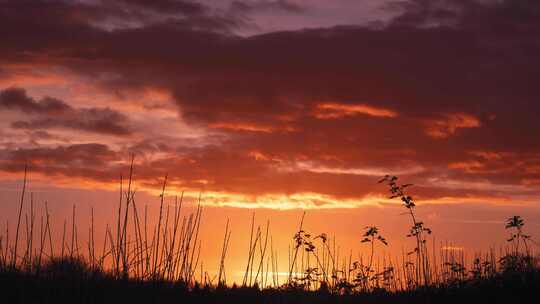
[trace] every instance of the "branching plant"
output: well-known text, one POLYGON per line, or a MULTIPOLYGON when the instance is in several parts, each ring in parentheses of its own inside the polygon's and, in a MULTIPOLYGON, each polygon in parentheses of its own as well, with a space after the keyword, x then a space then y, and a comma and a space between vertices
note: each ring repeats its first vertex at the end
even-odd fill
POLYGON ((295 251, 299 249, 307 253, 306 259, 308 263, 307 267, 303 274, 303 277, 299 279, 302 283, 305 288, 310 289, 315 282, 323 282, 327 283, 326 280, 327 276, 325 266, 322 262, 316 250, 317 248, 315 244, 315 240, 319 239, 325 244, 327 240, 327 236, 323 233, 312 238, 312 235, 308 233, 303 230, 301 230, 296 233, 294 237, 295 245, 295 251), (316 261, 316 267, 310 267, 309 263, 309 259, 310 255, 314 257, 316 261), (322 275, 322 279, 320 278, 322 275))
POLYGON ((511 231, 510 237, 507 241, 512 243, 514 250, 514 254, 517 255, 520 253, 520 245, 523 244, 525 250, 525 254, 528 255, 530 254, 528 242, 530 240, 530 236, 523 233, 523 228, 525 224, 523 218, 520 216, 514 216, 508 219, 507 219, 505 228, 511 231))
POLYGON ((387 183, 390 189, 389 190, 391 194, 390 199, 398 198, 403 202, 403 206, 407 209, 412 221, 412 225, 409 232, 408 237, 414 238, 416 242, 416 247, 407 255, 415 254, 416 258, 415 272, 416 274, 416 284, 426 286, 430 284, 430 273, 428 249, 426 243, 426 234, 430 234, 432 233, 431 229, 426 227, 422 221, 418 220, 414 212, 415 207, 416 205, 412 197, 406 194, 405 190, 413 184, 407 184, 399 185, 397 182, 398 177, 394 176, 386 175, 378 183, 387 183))
MULTIPOLYGON (((179 286, 188 291, 202 288, 223 291, 229 288, 226 263, 231 234, 231 223, 227 220, 225 228, 217 272, 210 274, 202 268, 200 232, 202 211, 200 195, 196 211, 186 217, 181 215, 184 195, 175 198, 173 207, 165 193, 168 176, 165 177, 159 198, 159 214, 153 227, 147 227, 148 218, 146 205, 143 216, 136 202, 132 160, 126 189, 120 184, 120 200, 114 225, 106 224, 102 245, 96 244, 93 207, 90 211, 87 240, 77 239, 85 234, 78 229, 74 204, 71 220, 65 221, 57 243, 53 242, 51 214, 46 201, 43 208, 44 216, 36 215, 36 204, 30 191, 25 204, 26 176, 23 182, 19 206, 11 233, 7 221, 4 235, 0 235, 0 271, 17 272, 40 279, 74 272, 87 278, 107 277, 116 282, 134 281, 156 286, 160 285, 179 286)), ((399 197, 412 221, 407 237, 415 240, 416 247, 397 262, 383 254, 382 262, 378 250, 389 244, 377 226, 366 226, 359 241, 370 250, 366 256, 341 253, 335 237, 329 238, 326 233, 309 234, 304 227, 304 213, 297 231, 293 237, 294 244, 289 248, 289 263, 285 274, 279 273, 277 256, 267 222, 266 227, 256 226, 254 214, 251 221, 251 233, 242 287, 256 293, 271 289, 275 291, 289 291, 308 294, 314 291, 336 294, 373 294, 400 291, 415 291, 424 286, 434 287, 443 286, 461 287, 503 277, 510 270, 513 277, 540 271, 532 252, 533 239, 524 231, 525 221, 518 215, 506 220, 505 227, 510 233, 506 254, 495 254, 493 249, 486 255, 476 253, 473 260, 467 262, 463 247, 447 246, 441 248, 441 257, 437 264, 434 243, 431 259, 428 253, 426 238, 431 232, 415 214, 415 202, 405 191, 411 184, 399 185, 395 176, 386 176, 380 181, 389 184, 392 199, 399 197), (279 275, 284 275, 285 283, 279 283, 279 275), (268 283, 269 275, 272 283, 268 283)))
POLYGON ((504 271, 508 271, 519 272, 529 270, 533 267, 533 260, 528 242, 531 240, 531 236, 524 233, 523 228, 525 224, 524 219, 520 216, 514 216, 506 220, 505 229, 510 230, 510 236, 506 241, 511 244, 512 250, 500 259, 500 261, 504 271))
POLYGON ((389 244, 384 237, 379 233, 378 227, 374 226, 368 226, 364 228, 365 231, 362 237, 361 243, 369 243, 370 247, 370 252, 369 261, 368 265, 363 265, 363 263, 357 261, 353 263, 353 272, 355 272, 355 277, 353 281, 355 283, 355 287, 360 287, 362 291, 369 291, 371 288, 370 283, 374 282, 377 286, 380 278, 387 279, 389 278, 390 271, 385 270, 381 273, 377 273, 373 268, 373 264, 375 251, 375 246, 376 242, 380 242, 386 246, 389 244))

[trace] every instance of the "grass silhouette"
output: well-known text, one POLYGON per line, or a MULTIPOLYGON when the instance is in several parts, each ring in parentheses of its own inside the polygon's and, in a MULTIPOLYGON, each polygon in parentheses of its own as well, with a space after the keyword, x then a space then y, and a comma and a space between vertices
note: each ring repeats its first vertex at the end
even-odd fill
POLYGON ((279 282, 277 254, 274 250, 268 222, 265 227, 255 227, 253 213, 246 266, 241 286, 228 284, 225 264, 231 233, 228 219, 224 232, 218 272, 214 277, 203 271, 200 255, 201 242, 199 234, 203 212, 200 201, 195 212, 182 216, 183 194, 175 199, 174 209, 164 203, 167 181, 165 176, 160 197, 159 217, 155 227, 147 227, 148 217, 146 207, 142 215, 137 208, 133 183, 133 159, 126 188, 121 178, 120 194, 115 227, 106 226, 104 244, 95 244, 93 208, 88 233, 88 247, 83 249, 79 245, 75 206, 73 207, 71 223, 64 221, 61 248, 53 248, 49 210, 45 202, 45 214, 37 222, 32 194, 29 206, 25 206, 27 174, 25 170, 14 241, 9 240, 9 227, 0 237, 0 299, 5 303, 175 303, 183 301, 203 303, 452 303, 456 301, 505 303, 525 301, 527 297, 536 295, 540 280, 540 267, 531 247, 531 237, 524 232, 525 221, 519 215, 507 219, 505 227, 510 233, 507 250, 498 254, 492 250, 485 254, 478 254, 470 261, 466 261, 463 253, 445 250, 439 253, 429 253, 426 235, 433 233, 415 214, 416 203, 406 191, 412 184, 399 185, 395 176, 386 176, 378 182, 388 184, 391 197, 401 199, 413 223, 406 236, 415 240, 415 248, 403 256, 401 263, 384 259, 382 265, 374 262, 378 246, 391 246, 378 227, 368 225, 359 239, 369 247, 369 257, 353 260, 352 255, 341 256, 334 239, 330 239, 326 233, 312 234, 304 229, 305 211, 289 251, 288 275, 285 282, 279 282))

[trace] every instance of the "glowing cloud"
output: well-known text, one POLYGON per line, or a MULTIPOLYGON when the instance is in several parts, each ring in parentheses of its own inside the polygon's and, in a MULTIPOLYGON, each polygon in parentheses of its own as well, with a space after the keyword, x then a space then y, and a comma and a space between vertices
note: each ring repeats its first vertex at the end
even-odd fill
POLYGON ((315 111, 314 116, 319 119, 337 119, 345 117, 355 116, 360 114, 363 115, 367 115, 376 117, 389 118, 397 117, 398 113, 388 109, 376 107, 364 104, 349 104, 330 102, 328 103, 321 103, 317 105, 315 111))
POLYGON ((472 115, 463 113, 456 113, 452 114, 448 114, 442 119, 431 120, 427 121, 426 126, 427 124, 426 132, 428 136, 438 139, 444 139, 456 133, 458 129, 467 128, 476 128, 481 126, 480 120, 476 117, 472 115))
POLYGON ((223 129, 233 131, 256 132, 266 133, 281 132, 292 132, 296 129, 287 126, 283 127, 276 127, 260 125, 248 123, 229 123, 223 122, 225 123, 216 123, 210 124, 211 128, 219 129, 223 129))
MULTIPOLYGON (((229 207, 255 209, 271 209, 282 210, 305 209, 347 209, 356 208, 362 206, 377 205, 388 201, 385 197, 376 195, 359 198, 342 199, 331 196, 318 193, 312 193, 308 192, 304 193, 282 194, 267 194, 252 196, 240 194, 219 192, 205 192, 202 204, 206 206, 217 207, 229 207)), ((190 195, 195 195, 195 192, 190 195)))
POLYGON ((424 171, 424 168, 420 166, 412 166, 405 168, 377 168, 373 167, 359 168, 348 168, 332 167, 316 164, 314 162, 306 161, 301 161, 296 163, 292 170, 307 171, 317 173, 342 174, 359 175, 379 177, 387 174, 391 171, 395 173, 392 174, 402 175, 419 173, 424 171))

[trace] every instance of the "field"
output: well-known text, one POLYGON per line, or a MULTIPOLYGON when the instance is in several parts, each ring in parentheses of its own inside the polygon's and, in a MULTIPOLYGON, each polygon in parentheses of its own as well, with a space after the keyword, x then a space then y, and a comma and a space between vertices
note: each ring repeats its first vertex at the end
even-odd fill
POLYGON ((50 226, 50 216, 47 205, 38 225, 33 199, 26 205, 26 174, 22 187, 15 237, 10 240, 10 232, 6 231, 0 238, 0 287, 7 303, 172 303, 182 301, 203 303, 452 303, 456 301, 501 303, 525 301, 534 295, 540 283, 540 268, 533 249, 536 245, 524 229, 525 221, 519 216, 509 217, 505 225, 510 235, 503 250, 474 255, 473 260, 465 260, 463 253, 451 251, 437 252, 429 247, 428 237, 433 231, 415 215, 416 203, 408 193, 411 184, 399 184, 396 176, 386 176, 378 182, 387 184, 391 198, 400 200, 411 219, 411 227, 405 234, 417 245, 398 262, 377 259, 377 248, 389 244, 377 227, 366 227, 360 241, 370 248, 370 255, 357 261, 350 256, 340 257, 334 240, 329 239, 326 233, 313 235, 303 229, 304 213, 288 253, 288 268, 284 283, 278 276, 276 254, 268 234, 268 227, 255 227, 252 221, 245 273, 241 284, 231 283, 227 280, 226 262, 231 232, 228 221, 224 231, 219 271, 213 275, 205 271, 200 260, 200 247, 199 232, 203 208, 198 206, 195 213, 182 217, 182 197, 175 199, 174 208, 164 207, 166 177, 163 183, 159 217, 156 227, 148 227, 146 209, 143 214, 137 209, 131 178, 122 187, 118 208, 116 227, 107 227, 103 244, 95 244, 93 213, 86 247, 79 244, 74 207, 72 223, 64 223, 60 248, 55 248, 50 226))

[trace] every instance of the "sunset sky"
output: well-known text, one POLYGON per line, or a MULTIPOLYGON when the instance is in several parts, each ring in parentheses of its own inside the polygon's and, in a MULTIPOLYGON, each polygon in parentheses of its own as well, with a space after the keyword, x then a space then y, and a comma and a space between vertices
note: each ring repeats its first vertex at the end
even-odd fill
POLYGON ((209 241, 203 245, 208 265, 217 263, 225 221, 231 218, 233 237, 229 271, 240 270, 249 239, 249 223, 253 211, 260 226, 269 220, 276 245, 286 252, 303 210, 307 210, 306 226, 315 232, 335 235, 345 248, 361 250, 360 235, 365 225, 379 225, 397 253, 410 244, 405 239, 409 224, 398 201, 389 200, 385 186, 376 182, 386 174, 398 175, 400 181, 416 185, 409 190, 418 203, 418 213, 433 230, 437 242, 450 241, 467 250, 480 250, 505 243, 504 219, 514 215, 524 216, 529 233, 540 238, 540 2, 536 0, 219 0, 190 1, 184 0, 110 0, 44 1, 0 0, 0 230, 16 216, 25 163, 29 169, 29 189, 37 205, 48 201, 59 224, 76 204, 82 226, 87 224, 90 205, 97 209, 101 223, 113 223, 120 177, 128 174, 131 155, 135 157, 134 181, 138 199, 155 213, 164 176, 168 173, 167 200, 185 190, 186 202, 194 206, 200 194, 205 209, 203 238, 209 241))

